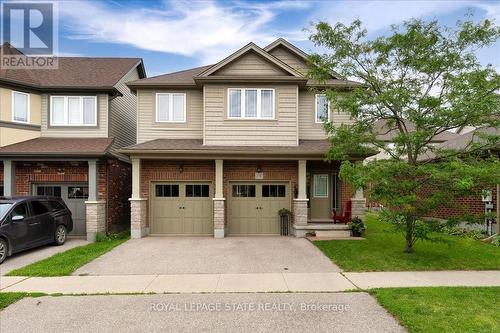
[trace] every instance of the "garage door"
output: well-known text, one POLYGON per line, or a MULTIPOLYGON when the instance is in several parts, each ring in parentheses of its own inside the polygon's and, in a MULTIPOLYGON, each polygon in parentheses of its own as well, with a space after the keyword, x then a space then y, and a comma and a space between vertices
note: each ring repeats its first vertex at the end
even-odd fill
POLYGON ((210 183, 200 183, 177 182, 173 183, 155 183, 152 187, 152 202, 151 213, 152 217, 151 230, 151 234, 199 235, 213 235, 213 227, 212 216, 213 214, 211 188, 210 183))
POLYGON ((44 195, 61 197, 72 213, 73 223, 73 230, 69 235, 82 236, 86 235, 86 211, 85 202, 88 198, 88 186, 79 184, 35 184, 33 193, 36 195, 44 195))
POLYGON ((229 234, 234 235, 272 235, 280 233, 278 210, 285 208, 290 209, 290 189, 288 183, 230 183, 230 192, 228 200, 228 220, 229 234))

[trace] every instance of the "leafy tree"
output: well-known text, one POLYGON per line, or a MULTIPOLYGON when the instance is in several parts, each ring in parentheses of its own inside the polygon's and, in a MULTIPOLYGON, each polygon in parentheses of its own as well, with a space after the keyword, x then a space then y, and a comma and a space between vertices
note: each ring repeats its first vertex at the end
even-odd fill
POLYGON ((500 28, 487 20, 479 23, 460 21, 452 28, 440 26, 437 21, 427 22, 415 19, 398 26, 392 26, 390 35, 369 39, 359 20, 349 25, 320 22, 315 25, 309 39, 327 51, 323 54, 310 55, 310 77, 321 82, 331 79, 332 74, 357 82, 348 94, 329 89, 325 92, 334 110, 350 113, 354 123, 337 126, 326 122, 325 127, 331 141, 331 147, 327 155, 327 160, 343 160, 340 175, 352 183, 355 188, 367 187, 370 199, 381 203, 387 209, 384 218, 392 221, 405 235, 407 252, 412 252, 414 243, 419 239, 428 239, 429 227, 422 218, 438 207, 451 202, 455 197, 470 194, 483 187, 500 182, 500 165, 497 155, 489 153, 489 149, 499 147, 498 132, 487 135, 460 149, 445 149, 432 143, 440 133, 469 126, 480 128, 497 128, 500 124, 500 76, 491 65, 481 66, 475 54, 477 50, 495 43, 500 35, 500 28), (387 153, 391 158, 359 164, 347 161, 352 153, 369 153, 375 149, 387 153), (383 121, 393 136, 393 144, 388 145, 377 138, 383 121))

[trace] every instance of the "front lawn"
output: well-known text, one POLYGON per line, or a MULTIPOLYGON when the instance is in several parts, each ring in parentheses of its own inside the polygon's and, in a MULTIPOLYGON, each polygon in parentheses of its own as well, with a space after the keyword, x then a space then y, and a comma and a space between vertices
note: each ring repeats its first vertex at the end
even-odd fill
POLYGON ((40 293, 36 293, 16 292, 4 292, 0 293, 0 310, 1 310, 12 304, 25 297, 37 297, 44 296, 47 294, 40 293))
POLYGON ((344 270, 349 271, 406 271, 429 270, 500 270, 500 248, 471 239, 442 235, 448 241, 444 243, 439 242, 419 241, 415 244, 414 253, 410 254, 404 252, 405 241, 402 235, 391 231, 392 226, 378 221, 376 214, 367 214, 365 222, 367 226, 366 240, 344 240, 314 241, 315 245, 327 256, 344 270))
POLYGON ((370 290, 370 293, 376 297, 380 304, 399 320, 399 322, 411 332, 452 332, 456 333, 463 332, 500 332, 500 319, 499 315, 500 301, 500 287, 441 287, 429 288, 391 288, 370 290))
POLYGON ((13 276, 36 276, 40 277, 63 276, 69 275, 75 271, 75 270, 107 252, 129 239, 128 235, 120 235, 122 236, 104 239, 97 242, 82 246, 76 247, 64 252, 59 253, 45 259, 12 271, 6 275, 13 276))

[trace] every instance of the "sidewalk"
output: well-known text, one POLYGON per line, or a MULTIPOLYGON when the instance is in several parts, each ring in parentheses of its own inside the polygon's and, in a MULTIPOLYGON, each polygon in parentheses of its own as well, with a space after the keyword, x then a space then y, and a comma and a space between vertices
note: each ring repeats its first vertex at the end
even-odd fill
POLYGON ((429 272, 382 272, 348 273, 271 273, 245 274, 191 274, 169 275, 116 275, 94 276, 34 277, 0 277, 0 292, 34 292, 72 294, 129 293, 240 293, 263 292, 336 292, 357 289, 396 287, 451 286, 500 286, 500 271, 433 271, 429 272))

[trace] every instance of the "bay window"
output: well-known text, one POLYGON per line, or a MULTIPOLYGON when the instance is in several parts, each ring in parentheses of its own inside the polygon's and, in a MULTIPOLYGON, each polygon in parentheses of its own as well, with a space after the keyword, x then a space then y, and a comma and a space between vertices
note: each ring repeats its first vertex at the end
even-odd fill
POLYGON ((156 122, 186 122, 186 94, 182 93, 156 93, 156 122))
POLYGON ((51 96, 50 103, 50 126, 97 126, 97 96, 51 96))
POLYGON ((233 119, 274 119, 274 89, 262 88, 228 88, 228 118, 233 119))
POLYGON ((20 92, 12 91, 12 119, 14 122, 18 122, 29 123, 29 94, 20 92))
POLYGON ((317 94, 316 96, 315 121, 317 123, 323 123, 330 120, 330 109, 328 100, 326 96, 321 94, 317 94))

